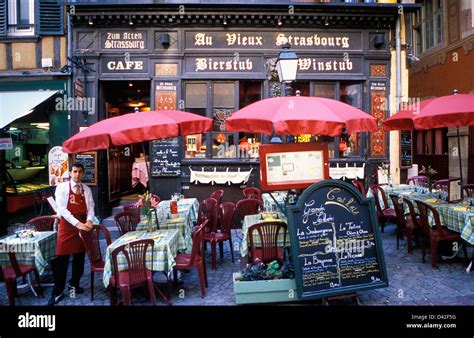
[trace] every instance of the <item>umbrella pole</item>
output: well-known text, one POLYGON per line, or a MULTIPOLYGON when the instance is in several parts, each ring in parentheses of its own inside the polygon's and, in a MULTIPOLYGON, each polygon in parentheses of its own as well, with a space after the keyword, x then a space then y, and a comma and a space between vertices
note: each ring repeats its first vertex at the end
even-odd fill
POLYGON ((459 127, 455 127, 457 128, 457 133, 458 151, 458 155, 460 171, 461 189, 461 198, 463 198, 463 182, 462 165, 461 152, 461 148, 459 131, 459 127))
POLYGON ((144 142, 141 142, 142 148, 142 150, 145 156, 145 164, 148 176, 148 189, 151 194, 151 183, 150 185, 151 177, 151 170, 149 165, 148 164, 145 148, 144 142))

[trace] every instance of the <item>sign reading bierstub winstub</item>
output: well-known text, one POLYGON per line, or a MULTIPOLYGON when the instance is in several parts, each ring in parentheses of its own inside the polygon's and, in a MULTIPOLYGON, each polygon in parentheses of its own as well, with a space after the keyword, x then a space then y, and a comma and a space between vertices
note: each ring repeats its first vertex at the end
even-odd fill
POLYGON ((291 251, 295 269, 298 297, 300 299, 320 298, 342 294, 351 294, 360 291, 388 286, 388 280, 373 200, 365 198, 351 185, 339 180, 325 180, 312 185, 301 195, 296 205, 287 207, 291 242, 291 251))

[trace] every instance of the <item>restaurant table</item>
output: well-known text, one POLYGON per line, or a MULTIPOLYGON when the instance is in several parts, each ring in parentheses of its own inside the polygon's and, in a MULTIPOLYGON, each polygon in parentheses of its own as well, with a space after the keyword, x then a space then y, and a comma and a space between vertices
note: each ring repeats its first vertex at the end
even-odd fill
MULTIPOLYGON (((134 231, 128 232, 113 242, 106 250, 105 263, 103 277, 103 282, 106 288, 109 285, 110 279, 113 274, 113 264, 111 254, 114 249, 121 245, 142 239, 154 239, 154 246, 153 255, 151 249, 148 250, 146 256, 146 267, 153 271, 162 271, 168 273, 172 272, 178 249, 178 230, 174 230, 142 231, 134 231)), ((117 256, 118 262, 118 266, 120 271, 126 270, 128 266, 127 262, 123 254, 117 256)))
POLYGON ((145 187, 147 187, 148 179, 148 175, 147 164, 149 168, 150 163, 145 163, 145 161, 141 162, 134 162, 132 166, 132 173, 131 171, 132 179, 132 186, 134 187, 139 183, 140 183, 145 187))
MULTIPOLYGON (((177 229, 179 230, 178 247, 178 251, 186 253, 190 253, 192 249, 192 229, 194 224, 197 220, 198 215, 199 203, 196 198, 190 198, 186 199, 182 199, 178 201, 178 216, 173 218, 170 212, 170 200, 165 200, 160 202, 157 208, 159 228, 160 230, 177 229)), ((146 217, 144 217, 138 224, 136 230, 140 231, 148 228, 146 217)), ((156 220, 153 216, 152 220, 153 222, 153 229, 157 230, 156 220)))
MULTIPOLYGON (((392 185, 394 186, 387 185, 383 185, 380 187, 384 190, 389 205, 386 207, 390 208, 394 208, 391 200, 389 196, 389 194, 394 193, 406 192, 405 191, 411 192, 416 191, 417 187, 413 185, 401 184, 399 185, 392 185)), ((367 192, 366 197, 373 197, 373 193, 371 189, 369 188, 367 192)), ((384 203, 380 195, 379 197, 379 201, 382 208, 384 207, 384 203)))
POLYGON ((285 200, 287 196, 287 192, 285 191, 275 191, 271 193, 275 199, 271 198, 270 193, 264 193, 262 194, 262 198, 264 205, 266 211, 279 211, 279 210, 275 203, 276 200, 282 209, 285 210, 285 200))
POLYGON ((8 255, 8 251, 14 251, 17 260, 20 265, 35 265, 40 275, 44 273, 45 270, 48 266, 50 261, 56 257, 56 249, 57 233, 54 231, 46 231, 42 232, 34 232, 34 237, 30 238, 17 238, 16 234, 4 236, 5 237, 0 238, 0 264, 2 267, 11 265, 8 255))
MULTIPOLYGON (((250 241, 248 235, 248 230, 252 225, 263 222, 267 221, 279 221, 287 223, 287 219, 285 215, 281 213, 277 213, 271 212, 272 213, 267 213, 251 215, 246 215, 243 222, 242 229, 242 235, 243 237, 240 248, 241 257, 245 257, 248 253, 250 241), (270 215, 272 217, 265 217, 266 214, 270 215), (278 218, 275 218, 276 214, 278 214, 278 218), (261 218, 264 217, 264 219, 261 218)), ((286 241, 287 242, 283 243, 283 234, 280 230, 278 237, 278 246, 285 247, 290 245, 290 239, 288 230, 286 236, 286 241)), ((259 236, 254 237, 254 243, 256 247, 260 246, 260 241, 259 236)))

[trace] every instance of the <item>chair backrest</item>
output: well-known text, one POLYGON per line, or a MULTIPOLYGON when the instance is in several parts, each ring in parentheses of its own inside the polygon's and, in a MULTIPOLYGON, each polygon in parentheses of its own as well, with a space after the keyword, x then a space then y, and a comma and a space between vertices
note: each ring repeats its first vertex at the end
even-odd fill
POLYGON ((465 197, 474 197, 474 184, 465 184, 463 187, 465 193, 465 197))
POLYGON ((216 208, 218 204, 216 199, 212 198, 208 198, 203 200, 199 203, 198 214, 197 224, 200 225, 206 220, 209 219, 211 224, 207 225, 212 228, 212 227, 217 226, 214 224, 218 221, 215 218, 215 208, 216 208))
POLYGON ((135 284, 146 281, 147 276, 146 275, 147 268, 146 267, 146 258, 148 247, 151 247, 153 256, 154 243, 154 239, 143 239, 141 240, 136 240, 120 246, 114 249, 111 254, 114 268, 114 275, 116 286, 120 285, 118 262, 117 256, 120 254, 124 255, 127 262, 128 269, 127 270, 129 278, 128 279, 130 284, 135 284))
POLYGON ((430 211, 432 215, 435 223, 435 228, 442 236, 444 232, 441 223, 438 211, 433 207, 426 203, 418 200, 415 200, 419 212, 421 224, 424 233, 429 233, 431 228, 429 222, 429 213, 430 211))
POLYGON ((406 205, 407 203, 407 205, 409 209, 410 216, 412 220, 414 227, 421 227, 421 225, 419 221, 419 215, 420 214, 416 213, 413 203, 408 199, 404 198, 403 200, 406 205))
POLYGON ((106 240, 107 247, 111 244, 111 239, 110 234, 107 228, 103 224, 93 225, 92 230, 88 231, 80 230, 79 234, 85 246, 87 255, 91 264, 91 265, 99 262, 103 261, 101 252, 100 247, 100 232, 102 231, 106 240))
POLYGON ((211 193, 210 198, 214 198, 217 202, 217 204, 220 204, 221 202, 222 197, 224 193, 224 190, 220 189, 222 190, 217 190, 211 193))
POLYGON ((39 216, 41 217, 36 217, 32 219, 30 219, 27 223, 27 225, 34 225, 35 229, 35 231, 41 232, 42 231, 54 231, 54 225, 57 219, 56 217, 52 216, 39 216))
POLYGON ((218 217, 221 228, 222 233, 227 233, 230 235, 233 223, 233 218, 235 210, 235 204, 231 202, 225 202, 221 204, 220 204, 218 208, 218 217))
POLYGON ((376 207, 378 216, 382 216, 383 215, 383 211, 387 209, 389 204, 386 197, 385 192, 379 185, 373 185, 369 188, 372 190, 374 197, 376 207), (382 207, 380 203, 380 199, 382 199, 384 206, 382 207))
POLYGON ((259 258, 262 262, 266 263, 270 262, 274 260, 281 260, 278 254, 278 238, 280 231, 283 231, 283 243, 287 244, 286 243, 286 237, 287 227, 286 223, 282 222, 261 222, 263 223, 258 223, 251 226, 248 231, 248 236, 250 245, 249 249, 252 258, 255 262, 255 258, 259 258), (254 239, 255 233, 259 236, 259 240, 260 244, 258 248, 261 253, 261 257, 256 256, 256 248, 254 239))
POLYGON ((407 179, 406 184, 418 185, 423 184, 428 184, 429 180, 427 176, 419 175, 421 176, 414 176, 407 179))
POLYGON ((133 214, 134 221, 137 225, 139 223, 141 219, 140 210, 140 206, 138 206, 134 203, 130 203, 130 204, 123 206, 123 211, 126 212, 133 214))
POLYGON ((236 226, 240 227, 246 215, 258 214, 259 212, 264 210, 264 206, 263 202, 257 199, 245 199, 237 201, 235 209, 235 218, 234 218, 236 226))
POLYGON ((200 258, 203 259, 204 255, 205 245, 204 229, 208 226, 209 219, 205 219, 202 225, 196 226, 193 231, 192 238, 192 249, 189 264, 191 266, 195 264, 196 260, 200 258))
POLYGON ((243 195, 247 198, 255 198, 255 196, 258 200, 263 201, 262 196, 261 190, 255 187, 248 187, 243 189, 243 195))
POLYGON ((403 203, 402 201, 399 201, 400 196, 398 195, 393 194, 389 194, 389 197, 392 201, 397 218, 397 224, 403 228, 406 224, 406 219, 405 219, 403 203))
POLYGON ((440 188, 445 187, 446 190, 449 184, 449 179, 442 179, 434 182, 433 187, 435 189, 442 189, 440 188))
POLYGON ((366 195, 366 193, 365 188, 363 184, 357 180, 352 180, 352 184, 360 191, 363 197, 367 196, 366 195))
POLYGON ((124 211, 114 216, 114 219, 119 230, 120 235, 122 235, 130 231, 135 231, 136 227, 138 223, 134 222, 136 221, 136 217, 133 213, 124 211))

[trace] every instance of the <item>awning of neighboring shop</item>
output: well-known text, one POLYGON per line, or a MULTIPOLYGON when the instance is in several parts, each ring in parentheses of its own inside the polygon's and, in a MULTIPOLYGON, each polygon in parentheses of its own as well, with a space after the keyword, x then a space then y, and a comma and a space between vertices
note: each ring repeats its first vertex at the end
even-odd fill
POLYGON ((0 92, 0 128, 4 127, 18 119, 34 112, 36 108, 40 106, 44 102, 51 100, 57 94, 62 92, 53 90, 51 91, 26 91, 4 92, 0 92))

